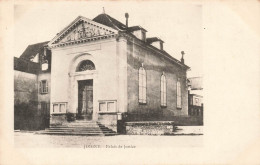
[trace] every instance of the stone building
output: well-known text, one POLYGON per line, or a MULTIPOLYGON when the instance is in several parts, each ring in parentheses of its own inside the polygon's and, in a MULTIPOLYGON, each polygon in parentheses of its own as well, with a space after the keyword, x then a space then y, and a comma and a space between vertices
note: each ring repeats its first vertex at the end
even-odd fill
POLYGON ((190 77, 192 78, 188 78, 188 84, 189 88, 188 93, 188 111, 190 116, 203 116, 203 88, 202 81, 203 83, 202 77, 190 77))
MULTIPOLYGON (((61 124, 71 120, 91 120, 98 121, 111 128, 117 127, 118 121, 160 121, 173 120, 173 117, 180 116, 188 116, 188 94, 186 82, 186 71, 190 68, 184 62, 183 58, 179 61, 167 53, 163 48, 163 40, 157 37, 147 38, 146 36, 147 30, 139 26, 134 26, 128 27, 128 17, 126 17, 126 25, 106 14, 101 14, 91 20, 82 16, 78 17, 61 31, 50 41, 31 45, 24 52, 16 61, 26 60, 36 65, 36 71, 29 73, 35 83, 37 89, 35 95, 34 99, 41 103, 39 107, 45 107, 49 110, 50 124, 61 124)), ((30 72, 28 68, 25 70, 15 66, 15 72, 23 73, 30 72)), ((17 98, 21 96, 15 95, 17 98)))

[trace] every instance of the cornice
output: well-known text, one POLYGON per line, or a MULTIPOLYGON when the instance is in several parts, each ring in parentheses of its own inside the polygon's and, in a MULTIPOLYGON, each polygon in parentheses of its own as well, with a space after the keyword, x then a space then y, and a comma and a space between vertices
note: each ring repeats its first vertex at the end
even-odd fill
POLYGON ((77 40, 76 41, 72 41, 61 43, 51 45, 50 48, 67 47, 65 46, 74 45, 81 44, 94 41, 105 39, 114 38, 118 35, 116 34, 108 34, 110 35, 99 36, 88 38, 77 40))
MULTIPOLYGON (((51 40, 48 44, 49 47, 53 47, 55 44, 55 48, 57 46, 58 42, 62 40, 64 36, 65 36, 75 29, 79 24, 83 23, 87 23, 87 24, 95 27, 95 28, 109 32, 111 34, 108 34, 104 36, 99 36, 91 37, 91 38, 104 37, 112 35, 117 34, 118 31, 115 30, 111 28, 101 24, 93 21, 81 16, 79 16, 70 24, 66 27, 51 40)), ((81 41, 82 40, 89 40, 90 38, 85 38, 83 39, 75 41, 69 42, 68 43, 72 43, 76 42, 80 43, 81 41)), ((59 43, 62 45, 67 43, 59 43)))

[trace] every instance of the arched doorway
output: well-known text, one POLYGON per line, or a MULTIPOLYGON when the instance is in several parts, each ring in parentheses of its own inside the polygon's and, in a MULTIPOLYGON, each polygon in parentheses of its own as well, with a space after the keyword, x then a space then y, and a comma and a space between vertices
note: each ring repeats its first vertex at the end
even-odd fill
POLYGON ((69 77, 68 100, 68 112, 76 115, 77 119, 93 120, 97 120, 98 118, 98 99, 97 95, 98 85, 98 79, 97 81, 98 75, 98 66, 96 61, 94 57, 90 54, 81 54, 76 56, 72 59, 71 64, 69 68, 69 77))
MULTIPOLYGON (((78 110, 77 119, 81 119, 92 120, 93 112, 93 79, 89 79, 85 80, 78 80, 78 110)), ((80 62, 76 69, 76 72, 86 72, 95 70, 95 66, 93 62, 89 60, 84 60, 80 62)))

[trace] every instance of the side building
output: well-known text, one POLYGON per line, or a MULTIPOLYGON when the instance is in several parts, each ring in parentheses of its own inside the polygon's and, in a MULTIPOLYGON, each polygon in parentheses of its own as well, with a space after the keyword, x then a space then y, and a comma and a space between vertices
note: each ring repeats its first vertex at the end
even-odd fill
POLYGON ((50 51, 46 51, 44 48, 48 42, 41 43, 35 44, 28 46, 19 58, 14 57, 14 129, 32 130, 36 130, 43 129, 49 127, 50 111, 50 68, 45 70, 41 70, 41 64, 48 60, 51 61, 50 56, 50 51), (47 84, 43 84, 43 88, 40 87, 42 82, 47 84))
POLYGON ((188 79, 188 84, 189 88, 188 93, 188 110, 189 116, 196 118, 201 122, 198 123, 203 123, 204 103, 203 105, 203 78, 201 77, 191 77, 189 78, 188 79))

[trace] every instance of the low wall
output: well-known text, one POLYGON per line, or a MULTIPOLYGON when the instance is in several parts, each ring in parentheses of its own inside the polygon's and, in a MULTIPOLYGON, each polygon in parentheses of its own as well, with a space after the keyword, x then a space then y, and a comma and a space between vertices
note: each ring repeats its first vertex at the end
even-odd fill
POLYGON ((202 126, 203 124, 203 116, 185 116, 187 117, 179 116, 179 117, 177 116, 175 117, 173 117, 173 119, 175 123, 176 126, 202 126))
POLYGON ((50 116, 50 125, 54 126, 57 125, 61 125, 65 123, 68 123, 67 119, 67 115, 65 114, 53 114, 51 115, 50 116))
POLYGON ((203 125, 203 116, 177 116, 167 115, 163 116, 159 114, 138 114, 128 113, 127 116, 126 121, 129 122, 146 121, 174 121, 174 124, 177 126, 198 126, 203 125))
POLYGON ((117 132, 117 113, 99 113, 98 116, 98 121, 103 125, 116 132, 117 132))
POLYGON ((174 122, 172 121, 143 121, 141 122, 127 122, 125 123, 126 129, 126 134, 131 135, 162 135, 173 132, 174 130, 174 122))

